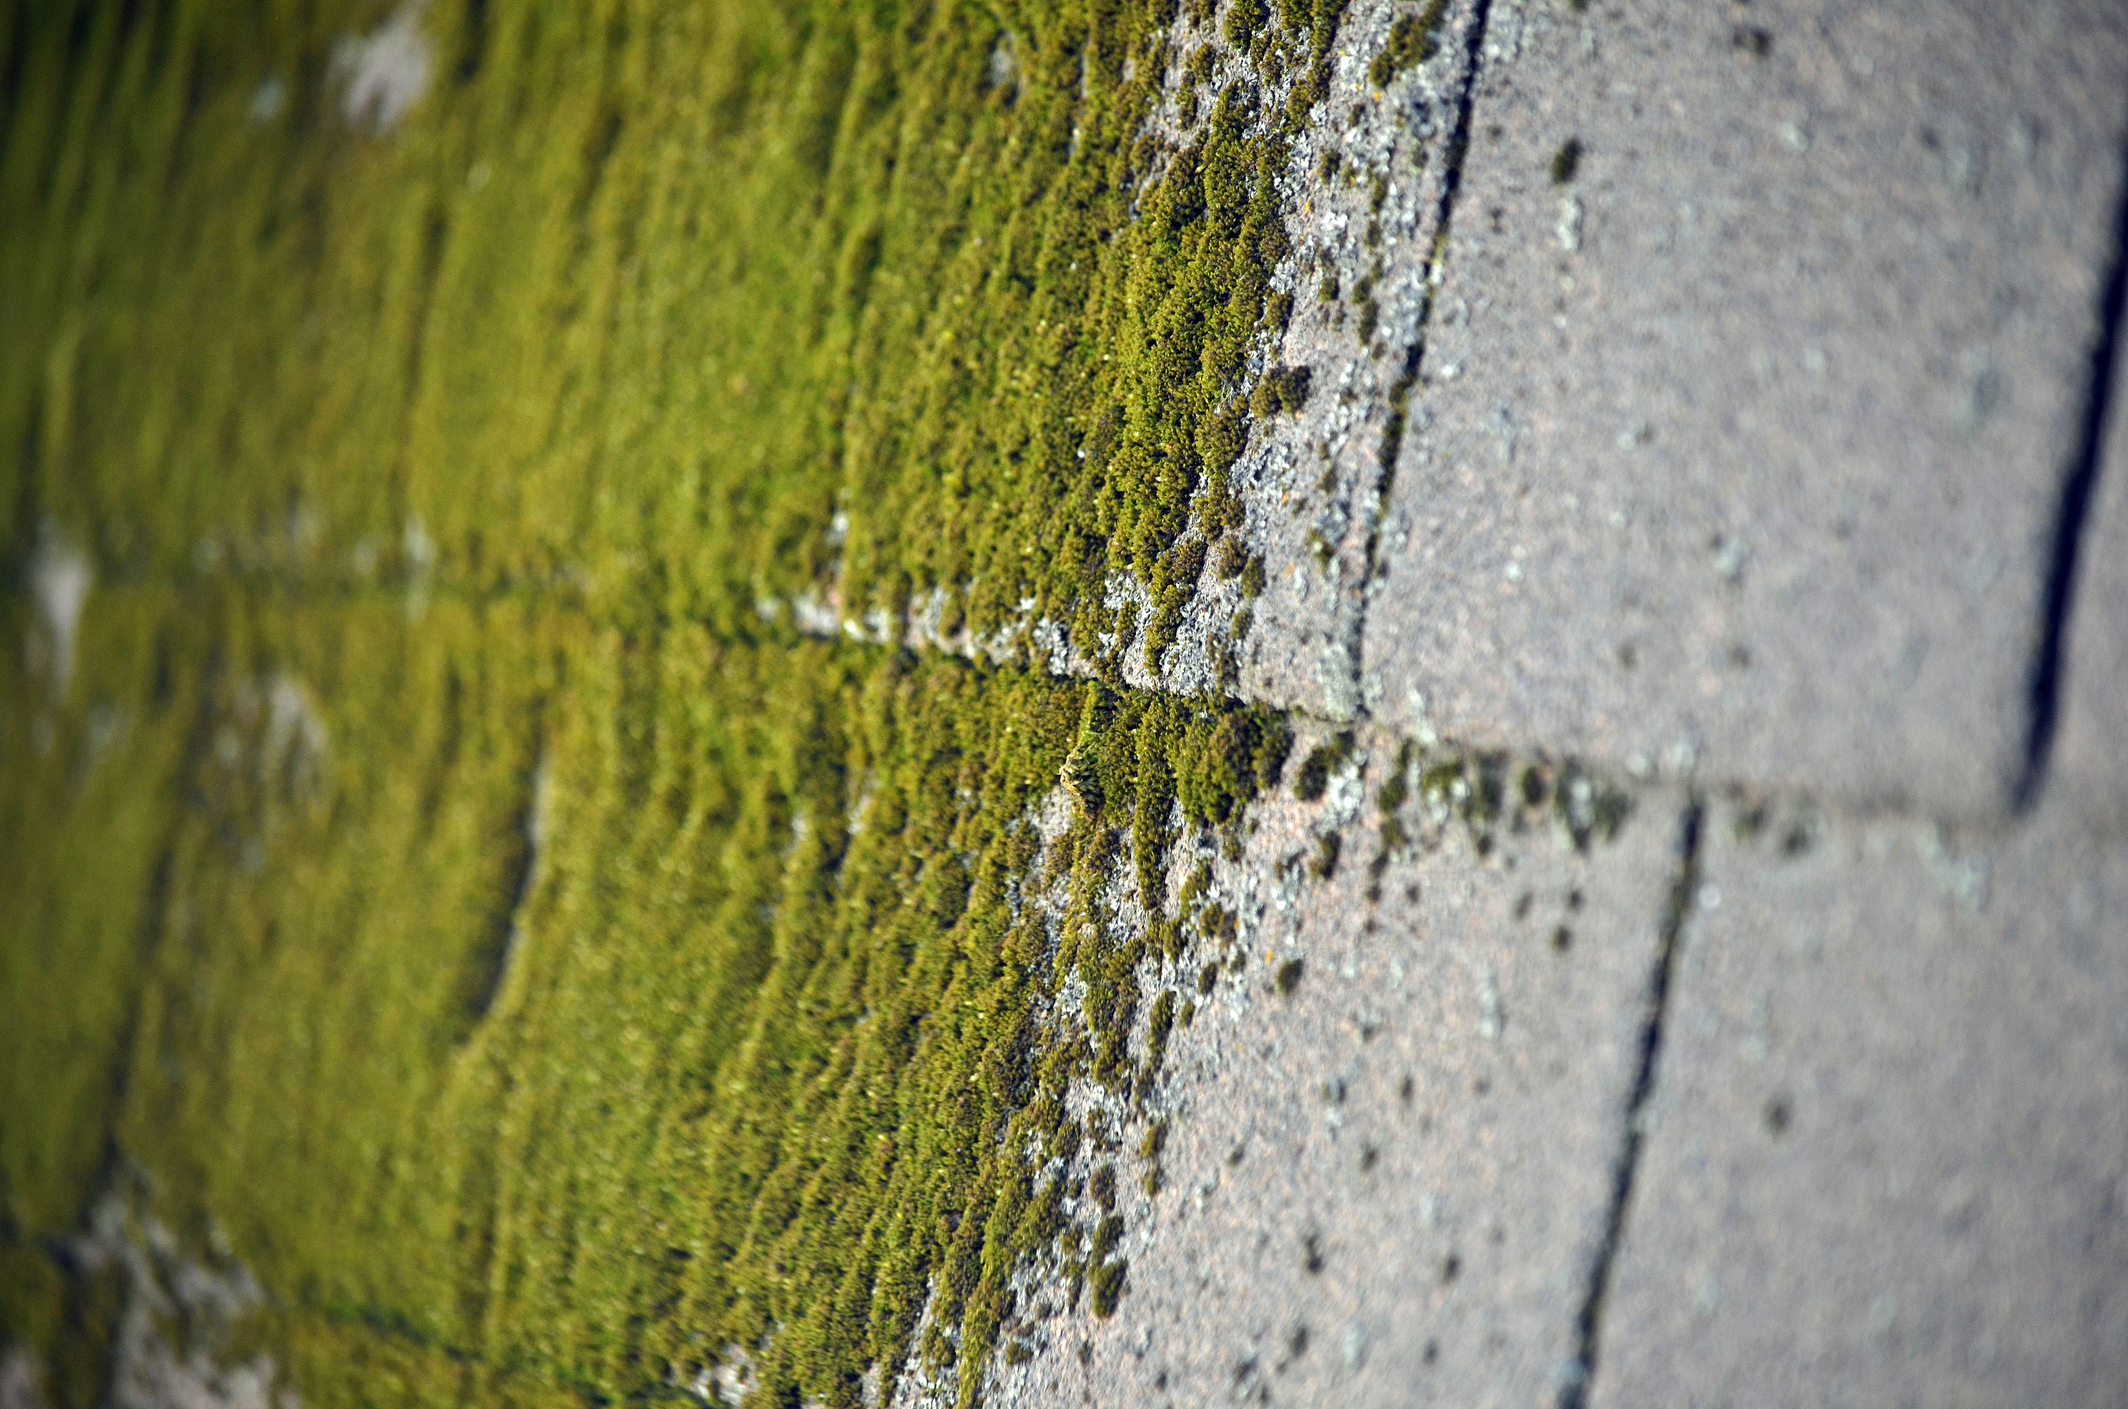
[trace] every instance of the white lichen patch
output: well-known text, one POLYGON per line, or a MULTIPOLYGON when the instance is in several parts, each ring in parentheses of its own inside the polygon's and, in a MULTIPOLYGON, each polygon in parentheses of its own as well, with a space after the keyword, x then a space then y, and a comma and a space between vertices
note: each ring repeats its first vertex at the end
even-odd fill
POLYGON ((80 619, 93 582, 93 571, 88 559, 61 534, 57 527, 48 523, 40 534, 29 576, 36 612, 38 634, 31 639, 31 660, 42 658, 49 662, 51 693, 55 701, 64 697, 71 678, 80 619))
POLYGON ((1985 852, 1976 850, 1968 852, 1957 850, 1950 832, 1938 823, 1919 826, 1915 834, 1916 852, 1939 892, 1969 913, 1978 915, 1986 908, 1989 890, 1989 861, 1985 852))
MULTIPOLYGON (((240 1360, 227 1355, 231 1331, 239 1319, 265 1302, 264 1292, 247 1268, 224 1253, 209 1258, 191 1255, 168 1228, 141 1207, 142 1200, 114 1191, 100 1199, 90 1217, 88 1232, 67 1244, 63 1261, 76 1278, 113 1278, 123 1307, 114 1330, 106 1402, 114 1409, 300 1409, 297 1391, 281 1382, 276 1362, 264 1353, 240 1360)), ((0 1383, 0 1401, 10 1409, 39 1402, 39 1398, 23 1399, 18 1385, 0 1383)), ((37 1368, 18 1368, 12 1355, 0 1376, 12 1382, 37 1368)))
POLYGON ((410 0, 380 26, 364 37, 346 36, 335 45, 332 63, 334 75, 345 82, 340 105, 343 118, 353 126, 366 126, 380 135, 395 127, 425 94, 434 70, 430 46, 419 25, 426 0, 410 0))

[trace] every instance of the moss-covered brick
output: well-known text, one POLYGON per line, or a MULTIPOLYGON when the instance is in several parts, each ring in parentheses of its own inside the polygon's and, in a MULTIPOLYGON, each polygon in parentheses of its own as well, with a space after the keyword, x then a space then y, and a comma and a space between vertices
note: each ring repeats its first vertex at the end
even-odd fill
MULTIPOLYGON (((1260 594, 1230 477, 1256 422, 1299 405, 1305 374, 1269 363, 1292 304, 1270 287, 1290 248, 1279 182, 1335 52, 1340 0, 1198 5, 1181 53, 1175 1, 429 4, 414 13, 432 55, 430 86, 390 131, 343 113, 345 45, 389 16, 374 0, 252 7, 80 3, 23 7, 0 31, 0 441, 7 583, 0 611, 0 1330, 45 1348, 62 1401, 86 1403, 111 1309, 39 1251, 74 1228, 121 1151, 186 1249, 230 1248, 274 1294, 245 1333, 289 1370, 308 1404, 598 1402, 665 1393, 738 1349, 772 1398, 854 1404, 866 1369, 952 1362, 964 1399, 1011 1325, 1014 1259, 1084 1257, 1050 1161, 1092 1158, 1068 1088, 1156 1075, 1177 997, 1138 991, 1146 955, 1234 941, 1232 912, 1167 896, 1176 819, 1237 845, 1247 805, 1282 776, 1292 733, 1271 710, 1117 689, 1125 651, 1170 647, 1207 568, 1260 594), (1054 680, 1015 645, 983 664, 800 634, 798 603, 895 640, 914 610, 989 641, 1037 615, 1065 626, 1108 683, 1054 680), (22 569, 55 534, 94 569, 70 682, 54 685, 22 569), (1173 68, 1202 90, 1196 123, 1174 142, 1152 117, 1173 68), (1153 599, 1150 611, 1107 605, 1119 573, 1153 599), (1070 821, 1046 839, 1036 820, 1061 784, 1070 821), (1147 902, 1142 931, 1116 921, 1115 887, 1147 902), (1046 887, 1065 902, 1056 931, 1025 898, 1046 887)), ((1106 1244, 1080 1265, 1098 1313, 1114 1311, 1125 1267, 1106 1244)))

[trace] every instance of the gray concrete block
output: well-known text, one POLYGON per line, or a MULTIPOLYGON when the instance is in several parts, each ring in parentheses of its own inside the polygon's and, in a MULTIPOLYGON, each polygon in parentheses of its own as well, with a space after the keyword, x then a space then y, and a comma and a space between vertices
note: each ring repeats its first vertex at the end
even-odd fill
POLYGON ((1744 838, 1730 808, 1708 816, 1695 912, 1683 934, 1653 1096, 1643 1110, 1645 1144, 1600 1331, 1595 1404, 1858 1404, 2119 1405, 2128 1391, 2128 847, 2091 839, 2059 808, 2011 836, 1960 837, 1907 821, 1824 825, 1790 812, 1744 838))
POLYGON ((1362 694, 1386 718, 1413 713, 1449 737, 1536 743, 1614 761, 1969 815, 2000 813, 2023 760, 2028 679, 2060 485, 2075 451, 2128 123, 2128 11, 2102 0, 2026 5, 1773 0, 1748 6, 1624 0, 1588 7, 1496 3, 1414 416, 1388 508, 1365 624, 1362 694))
POLYGON ((2059 729, 2047 789, 2060 792, 2063 804, 2078 809, 2097 824, 2117 831, 2128 830, 2128 357, 2119 354, 2092 503, 2084 522, 2062 668, 2059 729))
POLYGON ((1051 1321, 1047 1351, 1001 1374, 989 1403, 1101 1405, 1238 1402, 1364 1405, 1524 1405, 1552 1400, 1575 1364, 1575 1320, 1604 1229, 1663 905, 1675 866, 1676 808, 1646 799, 1615 839, 1578 851, 1555 818, 1501 819, 1481 856, 1469 828, 1419 796, 1398 813, 1420 845, 1376 874, 1379 786, 1396 756, 1395 742, 1376 739, 1366 769, 1335 772, 1318 803, 1285 795, 1264 805, 1241 866, 1222 870, 1221 888, 1240 908, 1247 963, 1226 971, 1171 1047, 1163 1191, 1150 1199, 1136 1189, 1141 1165, 1125 1160, 1128 1288, 1111 1321, 1079 1312, 1051 1321), (1327 880, 1309 876, 1324 834, 1342 837, 1341 859, 1327 880), (1286 993, 1278 977, 1295 960, 1303 966, 1286 993))

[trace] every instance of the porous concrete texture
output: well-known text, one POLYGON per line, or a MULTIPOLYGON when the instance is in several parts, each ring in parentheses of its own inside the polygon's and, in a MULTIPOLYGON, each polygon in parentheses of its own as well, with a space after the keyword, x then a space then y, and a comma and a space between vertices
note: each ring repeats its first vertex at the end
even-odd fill
POLYGON ((1321 115, 1296 142, 1286 188, 1288 233, 1295 251, 1279 270, 1274 285, 1291 297, 1293 310, 1273 362, 1308 373, 1308 397, 1296 412, 1255 417, 1247 450, 1232 474, 1246 512, 1245 537, 1263 563, 1263 591, 1246 603, 1207 573, 1185 627, 1183 661, 1208 649, 1244 605, 1250 616, 1238 643, 1238 685, 1249 696, 1342 720, 1356 715, 1360 613, 1382 478, 1385 435, 1409 386, 1408 362, 1427 315, 1429 266, 1443 217, 1457 130, 1467 98, 1479 6, 1466 0, 1444 7, 1426 57, 1377 87, 1369 70, 1411 7, 1384 0, 1359 0, 1341 21, 1336 61, 1321 115))
POLYGON ((1365 736, 1314 802, 1285 791, 1259 808, 1244 858, 1222 880, 1254 942, 1243 966, 1224 969, 1170 1047, 1161 1192, 1148 1197, 1137 1180, 1148 1166, 1122 1159, 1128 1287, 1112 1320, 1095 1320, 1082 1305, 1050 1331, 1048 1352, 998 1373, 996 1403, 1184 1405, 1231 1402, 1512 1405, 1550 1402, 1578 1376, 1577 1319, 1604 1239, 1627 1094, 1634 1080, 1667 900, 1677 870, 1680 798, 1641 796, 1614 838, 1574 843, 1567 812, 1586 807, 1592 780, 1495 760, 1509 795, 1497 819, 1468 821, 1439 754, 1416 758, 1392 735, 1365 736), (1411 840, 1381 869, 1381 784, 1403 770, 1414 794, 1392 812, 1411 840), (1542 780, 1546 806, 1524 804, 1523 777, 1542 780), (1324 836, 1341 838, 1334 870, 1321 877, 1324 836))
POLYGON ((2028 677, 2042 620, 2059 493, 2077 453, 2128 134, 2128 24, 2111 0, 2057 0, 2005 12, 1995 4, 1598 0, 1586 5, 1493 4, 1442 279, 1366 610, 1363 695, 1375 711, 1458 737, 1579 751, 1637 770, 1676 770, 1971 817, 2003 812, 2026 762, 2028 677))
POLYGON ((1645 1147, 1600 1328, 1594 1403, 2120 1405, 2128 1381, 2128 846, 2092 836, 2067 809, 2052 809, 2010 834, 1960 834, 1906 818, 1860 824, 1720 805, 1709 810, 1691 918, 1683 931, 1653 1094, 1642 1113, 1645 1147))

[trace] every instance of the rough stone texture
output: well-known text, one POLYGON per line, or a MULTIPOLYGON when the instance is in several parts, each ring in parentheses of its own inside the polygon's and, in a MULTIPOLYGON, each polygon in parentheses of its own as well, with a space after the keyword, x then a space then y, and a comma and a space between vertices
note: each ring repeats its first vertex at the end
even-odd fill
POLYGON ((2128 832, 2128 358, 2119 356, 2092 505, 2084 524, 2063 669, 2060 728, 2047 787, 2101 826, 2128 832))
POLYGON ((1554 820, 1500 827, 1486 856, 1460 820, 1430 821, 1422 798, 1402 813, 1421 846, 1380 875, 1381 900, 1366 898, 1377 841, 1377 790, 1396 745, 1378 739, 1364 770, 1344 768, 1315 804, 1284 794, 1264 806, 1240 868, 1223 884, 1242 899, 1252 953, 1173 1039, 1166 1098, 1165 1190, 1147 1199, 1125 1160, 1128 1288, 1113 1319, 1094 1320, 1084 1307, 1051 1321, 1044 1353, 1000 1372, 992 1403, 1148 1405, 1251 1401, 1356 1405, 1523 1404, 1550 1400, 1574 1371, 1575 1323, 1604 1228, 1664 901, 1675 869, 1676 805, 1648 796, 1614 841, 1577 851, 1554 820), (1341 860, 1327 881, 1306 875, 1326 831, 1343 836, 1341 860), (1288 994, 1277 976, 1294 959, 1304 965, 1288 994))
POLYGON ((1426 316, 1428 266, 1439 229, 1452 132, 1469 81, 1470 31, 1477 21, 1473 0, 1459 0, 1445 10, 1432 55, 1376 90, 1368 71, 1405 6, 1386 0, 1358 0, 1342 19, 1329 94, 1293 152, 1285 194, 1294 253, 1275 273, 1274 288, 1292 296, 1294 311, 1272 362, 1309 369, 1311 394, 1297 414, 1257 419, 1232 481, 1247 511, 1244 535, 1264 562, 1265 588, 1251 603, 1207 572, 1163 683, 1190 685, 1191 661, 1211 660, 1238 607, 1247 606, 1251 623, 1238 648, 1239 687, 1246 696, 1346 720, 1356 714, 1361 596, 1381 485, 1383 439, 1397 385, 1426 316))
POLYGON ((2119 1405, 2128 1389, 2128 846, 2090 838, 2059 808, 2007 837, 1955 837, 1911 821, 1824 825, 1777 814, 1755 837, 1739 841, 1728 809, 1715 809, 1707 825, 1697 903, 1679 955, 1643 1156, 1602 1324, 1594 1403, 2119 1405))
POLYGON ((1446 735, 1583 752, 1640 770, 1668 768, 1967 816, 2000 813, 2024 758, 2025 699, 2061 481, 2075 453, 2128 121, 2128 15, 2107 0, 2020 6, 2013 23, 1992 3, 1600 1, 1588 7, 1494 4, 1445 269, 1366 617, 1362 694, 1384 719, 1413 712, 1446 735))

